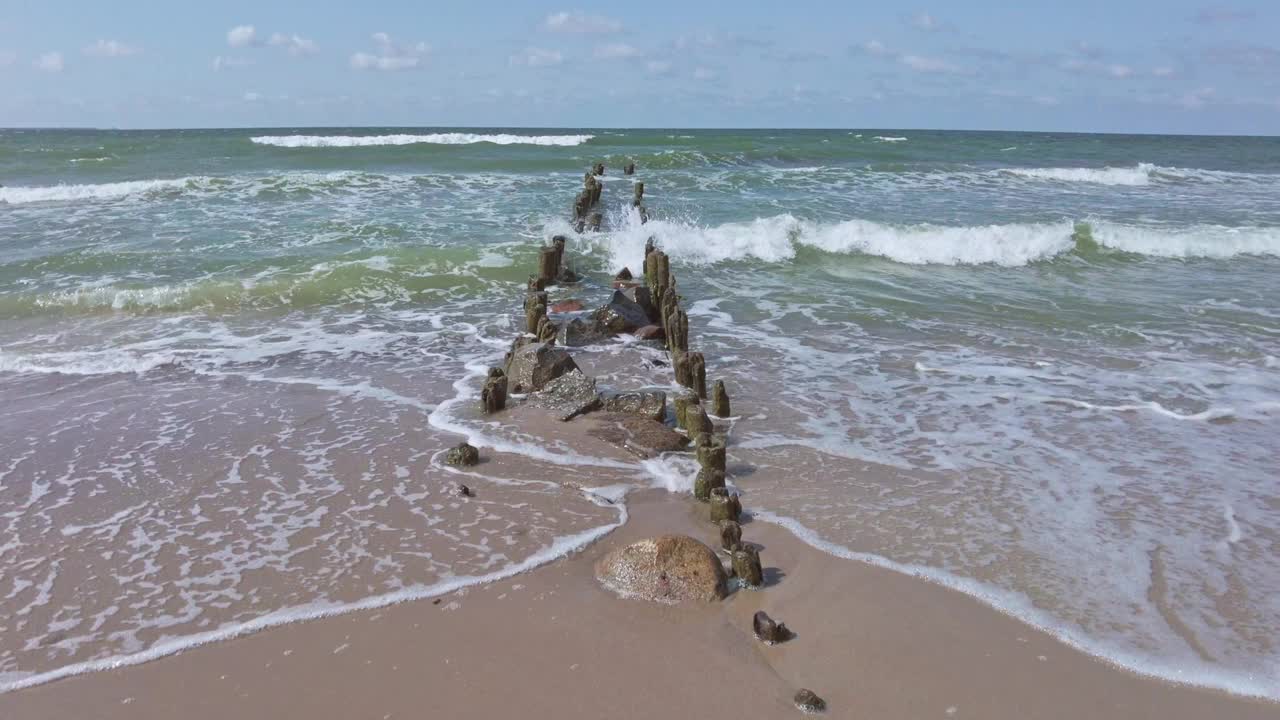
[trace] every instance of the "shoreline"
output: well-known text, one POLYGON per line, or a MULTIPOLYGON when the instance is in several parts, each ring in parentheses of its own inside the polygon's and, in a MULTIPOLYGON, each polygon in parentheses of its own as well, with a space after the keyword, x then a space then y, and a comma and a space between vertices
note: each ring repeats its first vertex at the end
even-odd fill
POLYGON ((407 717, 429 707, 447 717, 490 717, 520 706, 524 718, 551 718, 609 707, 611 717, 649 717, 655 712, 772 718, 796 717, 787 699, 799 687, 810 687, 827 699, 831 717, 965 717, 1268 718, 1280 712, 1274 703, 1142 677, 1082 652, 967 595, 899 572, 827 555, 782 528, 759 519, 746 523, 766 565, 766 588, 738 591, 719 604, 671 606, 618 598, 594 581, 594 562, 616 547, 658 533, 683 532, 710 542, 715 528, 698 517, 685 499, 655 488, 629 495, 629 521, 586 547, 532 570, 437 597, 298 622, 202 646, 152 662, 85 674, 0 695, 0 715, 36 719, 74 717, 227 717, 407 717), (751 637, 751 614, 762 608, 796 632, 794 640, 769 648, 751 637))

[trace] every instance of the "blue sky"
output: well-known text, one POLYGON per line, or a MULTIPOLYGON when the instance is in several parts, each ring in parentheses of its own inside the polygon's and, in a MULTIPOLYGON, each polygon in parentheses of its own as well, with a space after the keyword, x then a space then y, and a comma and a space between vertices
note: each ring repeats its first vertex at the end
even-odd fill
POLYGON ((442 4, 400 1, 279 3, 230 1, 190 4, 153 0, 47 0, 40 3, 5 0, 0 13, 0 126, 61 125, 140 127, 411 125, 466 126, 858 127, 1280 134, 1280 3, 1231 4, 1149 0, 1033 2, 1026 8, 995 0, 935 1, 912 5, 796 0, 787 3, 642 1, 570 5, 496 0, 442 4))

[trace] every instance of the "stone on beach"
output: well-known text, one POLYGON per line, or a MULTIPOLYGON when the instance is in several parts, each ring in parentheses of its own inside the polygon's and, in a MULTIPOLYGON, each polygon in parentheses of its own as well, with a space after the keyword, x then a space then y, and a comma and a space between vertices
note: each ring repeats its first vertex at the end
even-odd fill
POLYGON ((601 408, 601 402, 595 380, 576 368, 546 383, 545 387, 531 398, 531 404, 551 411, 562 421, 567 421, 584 414, 601 408))
POLYGON ((635 415, 661 422, 665 418, 666 394, 661 391, 624 391, 611 393, 603 397, 603 409, 607 412, 635 415))
POLYGON ((640 541, 610 553, 599 561, 596 567, 597 577, 602 584, 621 596, 671 604, 689 601, 702 602, 713 602, 724 598, 727 591, 726 577, 720 561, 712 549, 695 539, 680 535, 666 535, 640 541))
POLYGON ((448 464, 460 467, 473 466, 479 463, 480 458, 478 449, 464 442, 452 448, 447 452, 445 460, 448 464))
POLYGON ((785 624, 774 621, 764 610, 755 613, 753 617, 753 631, 756 637, 763 642, 770 645, 781 643, 789 639, 791 635, 785 624))
POLYGON ((744 586, 757 588, 763 585, 763 573, 757 549, 753 546, 740 543, 732 552, 732 565, 734 574, 744 586))
POLYGON ((614 413, 591 416, 598 419, 599 425, 588 431, 588 435, 615 445, 642 459, 649 459, 662 453, 682 450, 687 444, 687 438, 658 421, 634 415, 614 413))
POLYGON ((718 524, 726 520, 739 521, 741 510, 740 503, 736 495, 730 494, 726 488, 713 488, 710 492, 709 500, 710 504, 709 517, 711 522, 718 524))
POLYGON ((511 391, 518 393, 526 393, 540 390, 553 380, 573 370, 578 370, 577 365, 567 351, 542 342, 535 342, 518 347, 512 353, 506 371, 510 384, 511 391))
POLYGON ((811 690, 805 689, 801 689, 795 695, 793 699, 796 706, 803 712, 812 714, 824 712, 826 708, 826 704, 824 700, 811 690))

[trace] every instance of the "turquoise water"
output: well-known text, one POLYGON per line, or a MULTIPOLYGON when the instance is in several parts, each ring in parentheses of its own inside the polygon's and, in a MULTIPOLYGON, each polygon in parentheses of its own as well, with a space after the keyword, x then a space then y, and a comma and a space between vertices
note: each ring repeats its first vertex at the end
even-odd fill
MULTIPOLYGON (((159 643, 329 600, 315 565, 293 560, 307 526, 345 537, 336 565, 381 552, 360 531, 369 522, 396 536, 395 553, 418 553, 413 516, 370 516, 379 499, 337 512, 331 505, 369 456, 412 470, 424 452, 486 428, 453 410, 454 382, 499 357, 514 328, 517 298, 540 243, 565 232, 577 267, 598 285, 623 266, 638 269, 649 236, 672 256, 710 374, 727 379, 736 399, 731 464, 753 469, 734 478, 748 507, 827 551, 893 565, 963 589, 1089 650, 1146 673, 1253 694, 1280 696, 1280 554, 1277 423, 1280 394, 1280 139, 854 130, 811 131, 363 129, 183 131, 0 131, 0 402, 0 516, 9 528, 0 563, 21 570, 0 581, 5 611, 28 619, 0 642, 0 675, 16 680, 92 661, 144 652, 159 643), (224 481, 272 454, 294 453, 274 525, 300 528, 221 559, 218 578, 237 578, 217 596, 185 589, 139 595, 130 610, 102 615, 129 584, 101 588, 78 614, 57 610, 84 573, 111 574, 99 557, 132 536, 137 577, 212 577, 167 563, 163 542, 201 549, 203 534, 179 530, 193 494, 209 491, 227 508, 244 501, 224 481), (586 166, 605 161, 605 232, 573 234, 566 217, 586 166), (631 187, 616 168, 635 161, 652 220, 643 226, 627 206, 631 187), (76 541, 101 522, 103 548, 76 541)), ((544 548, 609 521, 587 506, 541 517, 544 548)), ((402 588, 406 568, 388 560, 343 591, 347 603, 402 588)), ((522 554, 469 560, 433 548, 437 576, 518 562, 522 554)), ((239 535, 244 526, 214 522, 210 532, 239 535)))

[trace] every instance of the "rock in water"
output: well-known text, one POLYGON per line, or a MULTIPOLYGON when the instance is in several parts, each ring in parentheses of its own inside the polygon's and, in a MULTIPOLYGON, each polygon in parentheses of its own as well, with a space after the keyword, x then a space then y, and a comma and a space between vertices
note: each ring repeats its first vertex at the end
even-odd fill
POLYGON ((726 488, 712 488, 709 495, 710 507, 709 516, 712 523, 719 523, 726 520, 738 522, 740 518, 741 508, 740 503, 736 495, 731 495, 726 488))
POLYGON ((734 550, 741 541, 741 527, 737 521, 725 520, 720 523, 720 528, 721 546, 726 550, 734 550))
POLYGON ((599 426, 588 431, 589 435, 621 447, 641 459, 649 459, 662 453, 682 450, 687 445, 687 438, 663 424, 654 420, 633 415, 611 413, 607 415, 599 416, 599 426))
POLYGON ((612 552, 601 560, 596 567, 597 578, 603 585, 622 596, 672 604, 687 601, 709 602, 723 599, 726 594, 726 577, 720 562, 711 548, 690 537, 678 535, 667 535, 640 541, 612 552))
POLYGON ((615 290, 608 304, 602 307, 596 311, 594 317, 596 329, 603 333, 617 334, 631 332, 649 324, 649 317, 643 306, 629 298, 624 292, 615 290))
POLYGON ((758 552, 753 546, 739 544, 732 554, 732 563, 734 574, 747 587, 759 588, 763 583, 763 574, 758 552))
POLYGON ((508 380, 502 370, 497 368, 492 368, 481 393, 481 404, 484 413, 491 414, 500 411, 505 408, 507 397, 508 380))
POLYGON ((466 443, 462 443, 449 450, 446 456, 446 461, 448 464, 461 467, 474 466, 479 463, 480 458, 478 449, 466 443))
POLYGON ((627 391, 608 394, 603 397, 604 410, 608 412, 635 415, 661 422, 665 419, 666 393, 659 391, 627 391))
POLYGON ((562 421, 568 421, 583 414, 599 409, 602 405, 596 386, 596 381, 576 368, 547 383, 544 388, 533 396, 530 401, 533 405, 550 410, 562 421))
POLYGON ((571 298, 554 303, 548 308, 550 312, 559 313, 576 312, 584 309, 582 302, 576 299, 571 298))
POLYGON ((801 711, 812 714, 824 712, 826 708, 826 702, 812 691, 807 689, 801 689, 794 695, 794 703, 801 711))
POLYGON ((767 644, 771 645, 783 642, 790 638, 790 632, 783 623, 776 623, 765 611, 757 611, 753 617, 753 631, 757 638, 767 644))
POLYGON ((552 380, 573 370, 578 370, 577 365, 567 351, 545 343, 537 342, 524 345, 514 350, 506 370, 512 392, 525 393, 540 390, 552 380))
POLYGON ((629 281, 633 280, 633 275, 628 267, 624 267, 615 277, 614 279, 618 281, 629 281))
POLYGON ((712 400, 713 414, 719 417, 724 418, 730 417, 730 401, 723 380, 717 380, 713 386, 712 400))
POLYGON ((576 318, 562 325, 556 338, 557 344, 567 347, 578 347, 595 344, 604 341, 607 337, 597 332, 593 325, 588 323, 581 319, 576 318))
POLYGON ((660 341, 664 339, 665 335, 661 327, 654 325, 647 325, 636 330, 634 334, 639 340, 654 341, 660 341))

